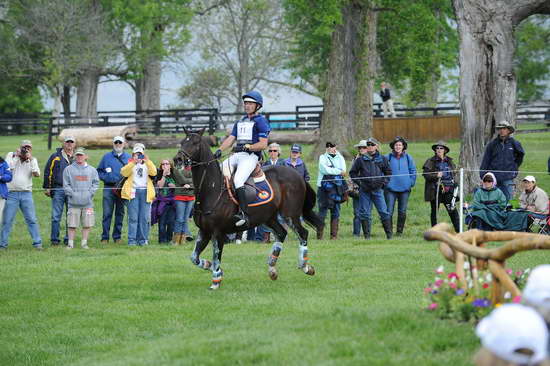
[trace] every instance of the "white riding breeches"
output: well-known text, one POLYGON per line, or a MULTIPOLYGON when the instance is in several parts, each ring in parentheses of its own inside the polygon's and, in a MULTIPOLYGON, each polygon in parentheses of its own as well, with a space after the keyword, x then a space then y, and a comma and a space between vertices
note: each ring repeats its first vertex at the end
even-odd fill
POLYGON ((248 178, 255 168, 257 164, 259 159, 256 154, 252 154, 245 152, 240 152, 232 155, 222 163, 222 169, 225 171, 233 171, 236 169, 234 180, 235 188, 237 189, 243 186, 248 178))

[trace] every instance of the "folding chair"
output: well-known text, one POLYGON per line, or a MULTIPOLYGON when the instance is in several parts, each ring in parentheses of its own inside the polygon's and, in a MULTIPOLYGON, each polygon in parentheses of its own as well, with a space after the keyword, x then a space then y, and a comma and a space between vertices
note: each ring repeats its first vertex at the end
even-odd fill
POLYGON ((529 227, 529 231, 536 233, 547 235, 550 235, 550 214, 545 215, 547 216, 541 217, 541 215, 530 215, 530 219, 532 222, 530 226, 529 227))

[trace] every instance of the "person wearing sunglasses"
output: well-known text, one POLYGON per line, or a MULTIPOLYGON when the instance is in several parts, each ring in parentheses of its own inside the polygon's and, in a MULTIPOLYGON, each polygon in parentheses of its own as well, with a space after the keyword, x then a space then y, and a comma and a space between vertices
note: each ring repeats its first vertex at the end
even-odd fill
POLYGON ((431 226, 438 224, 438 211, 440 203, 443 203, 447 211, 456 232, 459 233, 459 215, 456 207, 459 205, 453 204, 454 189, 457 189, 455 182, 455 177, 456 167, 452 158, 446 155, 451 151, 444 141, 439 141, 431 147, 435 154, 427 159, 423 166, 423 176, 425 180, 425 184, 424 197, 425 201, 430 202, 431 208, 431 226))
MULTIPOLYGON (((63 145, 54 152, 49 158, 44 169, 44 177, 43 186, 45 195, 51 198, 51 235, 50 233, 51 246, 59 245, 60 241, 60 229, 63 212, 68 213, 68 200, 63 189, 63 171, 74 162, 74 153, 76 142, 74 136, 65 136, 63 140, 63 145)), ((68 245, 68 232, 66 227, 64 240, 64 244, 68 245)))
POLYGON ((264 162, 262 163, 262 167, 272 166, 277 165, 284 166, 284 159, 280 158, 281 152, 281 148, 279 144, 277 143, 271 143, 268 147, 269 158, 264 162))
POLYGON ((113 149, 109 152, 105 153, 100 162, 97 169, 100 179, 104 184, 102 205, 103 211, 102 226, 101 243, 106 244, 109 242, 112 218, 114 213, 114 222, 112 236, 114 243, 119 243, 121 239, 125 207, 123 199, 116 195, 112 188, 122 179, 122 175, 120 174, 121 168, 127 164, 131 155, 124 151, 126 144, 124 137, 116 135, 113 139, 113 149))
POLYGON ((121 175, 128 178, 122 188, 121 197, 127 201, 128 213, 128 245, 133 246, 137 245, 141 246, 148 245, 148 241, 150 226, 150 218, 151 204, 155 197, 155 192, 153 180, 157 174, 157 168, 145 153, 145 146, 140 143, 136 143, 133 148, 133 153, 127 164, 121 170, 121 175))
POLYGON ((375 138, 371 137, 366 140, 362 140, 355 146, 359 149, 360 157, 355 160, 349 174, 355 184, 359 185, 359 217, 365 240, 371 238, 371 215, 373 203, 377 210, 387 239, 392 239, 392 231, 390 217, 384 197, 384 187, 388 184, 392 171, 387 158, 378 151, 379 143, 375 138))

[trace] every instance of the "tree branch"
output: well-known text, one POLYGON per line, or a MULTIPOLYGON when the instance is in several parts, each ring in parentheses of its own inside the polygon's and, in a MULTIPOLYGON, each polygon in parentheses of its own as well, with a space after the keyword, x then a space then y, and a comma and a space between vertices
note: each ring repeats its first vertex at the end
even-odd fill
POLYGON ((316 91, 309 90, 299 84, 294 83, 290 82, 286 82, 282 81, 269 79, 264 77, 255 77, 256 79, 269 83, 273 84, 287 87, 298 90, 309 95, 315 96, 321 98, 322 98, 321 94, 316 91))

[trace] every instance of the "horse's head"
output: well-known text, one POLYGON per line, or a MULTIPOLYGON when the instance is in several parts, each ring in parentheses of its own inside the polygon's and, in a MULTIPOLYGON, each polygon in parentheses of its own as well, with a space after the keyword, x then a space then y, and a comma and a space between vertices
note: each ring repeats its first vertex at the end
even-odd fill
MULTIPOLYGON (((200 162, 202 158, 201 156, 203 141, 203 135, 205 128, 197 132, 193 132, 188 130, 184 126, 184 131, 187 135, 180 141, 180 149, 174 158, 174 162, 176 166, 186 165, 187 166, 191 165, 194 162, 200 162)), ((208 151, 211 151, 208 147, 208 151)))

